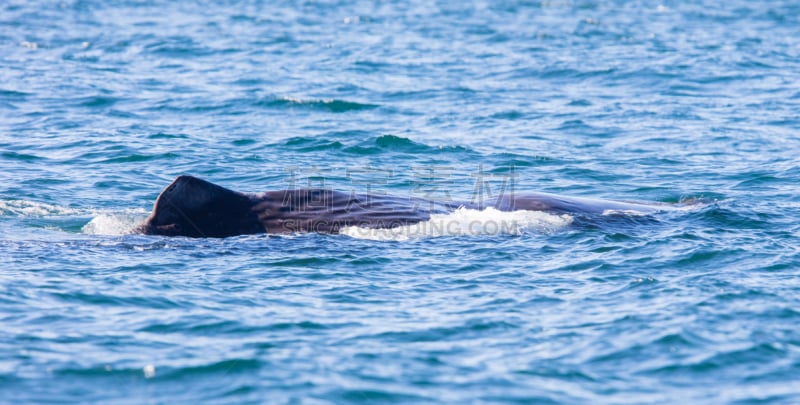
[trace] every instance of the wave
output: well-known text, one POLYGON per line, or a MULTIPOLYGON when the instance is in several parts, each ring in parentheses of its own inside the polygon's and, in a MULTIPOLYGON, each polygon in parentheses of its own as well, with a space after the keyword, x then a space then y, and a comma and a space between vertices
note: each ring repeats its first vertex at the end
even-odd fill
POLYGON ((556 231, 571 224, 574 218, 570 215, 564 214, 559 215, 536 211, 519 210, 510 212, 502 211, 490 207, 482 210, 470 209, 462 207, 451 213, 445 214, 433 214, 429 220, 414 224, 385 229, 352 226, 341 229, 339 233, 352 237, 361 239, 387 241, 401 241, 433 237, 454 236, 507 235, 519 235, 528 232, 536 232, 547 233, 556 231))
POLYGON ((379 105, 365 103, 361 103, 337 99, 301 99, 290 97, 278 97, 268 101, 259 103, 260 105, 264 105, 270 107, 300 107, 337 113, 341 113, 351 111, 355 111, 371 109, 379 107, 379 105))
POLYGON ((442 145, 433 146, 404 137, 388 134, 377 136, 370 136, 364 131, 345 131, 331 133, 318 137, 306 137, 302 136, 289 138, 273 145, 280 147, 287 147, 294 151, 306 152, 323 151, 331 150, 340 151, 355 155, 374 155, 388 152, 414 154, 437 153, 475 153, 471 149, 462 146, 442 145))
POLYGON ((43 217, 54 216, 77 215, 87 215, 88 211, 84 209, 73 208, 44 203, 22 200, 13 199, 11 200, 0 200, 0 215, 8 216, 27 217, 43 217))
POLYGON ((81 232, 86 234, 101 235, 122 235, 132 233, 133 229, 145 219, 150 211, 140 208, 118 210, 79 208, 66 207, 53 204, 23 200, 0 200, 0 215, 22 218, 34 218, 57 219, 68 217, 93 217, 90 221, 81 227, 81 232))

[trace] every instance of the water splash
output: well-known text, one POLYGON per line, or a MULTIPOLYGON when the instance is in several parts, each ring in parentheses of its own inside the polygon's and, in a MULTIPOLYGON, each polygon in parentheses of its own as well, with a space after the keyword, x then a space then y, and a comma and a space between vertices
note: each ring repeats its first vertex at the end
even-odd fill
POLYGON ((99 213, 88 223, 82 227, 82 232, 86 234, 99 235, 123 235, 132 233, 135 227, 142 223, 146 217, 147 213, 146 210, 136 209, 122 212, 109 212, 99 213))
POLYGON ((451 236, 508 235, 519 235, 529 231, 547 233, 556 231, 571 224, 573 220, 572 216, 564 214, 558 215, 537 211, 528 211, 522 210, 510 212, 501 211, 491 207, 483 210, 476 210, 462 207, 452 213, 444 214, 433 214, 429 220, 410 225, 401 226, 387 229, 381 229, 353 226, 343 228, 339 233, 356 238, 372 240, 397 241, 432 237, 451 236))

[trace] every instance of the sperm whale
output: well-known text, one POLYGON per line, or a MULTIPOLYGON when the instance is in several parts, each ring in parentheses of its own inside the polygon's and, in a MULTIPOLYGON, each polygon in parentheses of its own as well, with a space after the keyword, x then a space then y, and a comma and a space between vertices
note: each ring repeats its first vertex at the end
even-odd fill
POLYGON ((300 189, 245 193, 235 191, 189 175, 180 175, 160 193, 148 218, 134 230, 139 234, 194 237, 226 237, 238 235, 264 233, 279 234, 305 232, 336 233, 345 227, 354 226, 369 228, 392 228, 428 220, 432 214, 449 213, 461 207, 480 209, 490 207, 503 211, 527 210, 561 214, 565 213, 600 214, 610 211, 631 212, 649 214, 672 207, 668 204, 652 203, 637 203, 564 196, 542 193, 530 193, 505 196, 486 204, 478 204, 471 202, 440 202, 419 198, 393 196, 381 194, 348 193, 326 189, 300 189))

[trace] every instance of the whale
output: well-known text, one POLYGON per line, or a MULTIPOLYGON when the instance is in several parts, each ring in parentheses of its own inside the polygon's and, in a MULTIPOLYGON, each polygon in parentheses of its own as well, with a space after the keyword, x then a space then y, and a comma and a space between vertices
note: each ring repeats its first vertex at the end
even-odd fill
POLYGON ((432 215, 452 212, 462 207, 477 209, 494 208, 501 211, 529 210, 558 214, 602 215, 611 212, 630 212, 647 215, 671 208, 672 204, 630 202, 566 196, 544 193, 510 193, 485 202, 455 201, 440 202, 422 198, 395 196, 389 194, 345 192, 322 188, 278 190, 253 193, 238 192, 190 175, 179 175, 157 197, 151 213, 133 232, 148 235, 177 236, 200 238, 221 238, 239 235, 267 233, 267 234, 318 233, 336 234, 345 227, 354 226, 369 228, 392 228, 429 220, 432 215))

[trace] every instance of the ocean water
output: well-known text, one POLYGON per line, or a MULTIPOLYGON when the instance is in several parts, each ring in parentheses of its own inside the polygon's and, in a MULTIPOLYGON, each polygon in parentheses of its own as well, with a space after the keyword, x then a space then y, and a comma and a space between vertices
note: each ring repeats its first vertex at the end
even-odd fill
POLYGON ((416 1, 261 1, 177 2, 150 0, 86 1, 3 1, 0 5, 0 403, 363 403, 800 403, 800 5, 794 1, 416 1), (684 209, 648 215, 618 213, 596 216, 462 209, 419 226, 372 233, 354 227, 343 234, 254 235, 212 240, 131 235, 163 187, 179 174, 191 174, 242 192, 311 187, 447 200, 489 200, 503 194, 535 191, 604 199, 681 203, 684 209))

